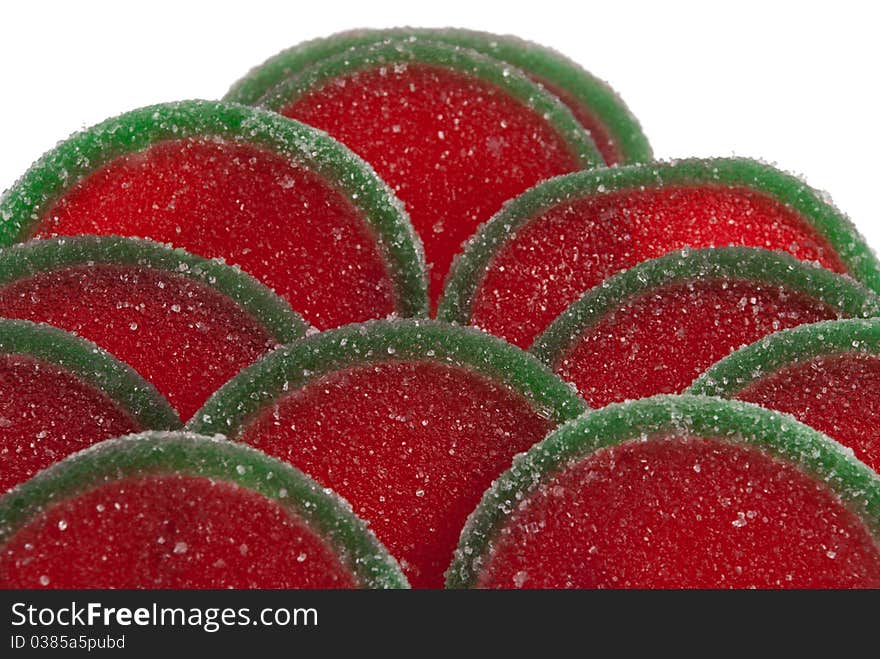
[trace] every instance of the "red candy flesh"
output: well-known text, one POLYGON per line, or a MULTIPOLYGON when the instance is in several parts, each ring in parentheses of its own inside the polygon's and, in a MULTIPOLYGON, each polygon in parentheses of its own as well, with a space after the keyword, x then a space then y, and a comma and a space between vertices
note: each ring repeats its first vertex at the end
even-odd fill
POLYGON ((880 408, 877 403, 877 393, 880 389, 880 356, 853 354, 821 357, 788 367, 754 382, 736 394, 736 398, 790 414, 854 450, 856 457, 880 472, 880 408))
POLYGON ((34 275, 0 287, 0 316, 47 323, 89 339, 134 368, 166 397, 184 420, 188 419, 213 392, 238 372, 277 345, 265 328, 227 297, 205 285, 178 274, 136 266, 97 265, 71 267, 34 275))
POLYGON ((304 522, 262 495, 229 483, 182 475, 159 475, 112 482, 54 504, 13 535, 0 552, 0 588, 342 588, 355 586, 354 578, 325 543, 304 522))
POLYGON ((470 323, 525 348, 570 304, 607 277, 640 262, 688 246, 695 248, 737 245, 786 251, 803 260, 814 261, 838 273, 846 270, 829 243, 796 214, 770 198, 746 189, 685 187, 610 193, 557 206, 531 220, 493 257, 475 295, 470 323))
POLYGON ((280 294, 312 324, 321 329, 388 315, 395 310, 393 285, 373 231, 350 201, 323 179, 279 155, 249 145, 203 139, 161 141, 141 153, 120 157, 91 174, 70 190, 46 214, 36 228, 36 237, 89 234, 145 237, 173 245, 205 257, 221 257, 238 266, 280 294))
POLYGON ((142 429, 132 417, 104 393, 58 366, 23 355, 0 355, 0 494, 30 478, 38 471, 98 441, 135 432, 142 429))
POLYGON ((573 345, 556 363, 554 368, 560 376, 576 385, 580 394, 592 407, 664 393, 680 393, 711 365, 734 350, 773 332, 805 323, 838 318, 838 312, 824 303, 800 293, 749 282, 731 282, 711 280, 676 285, 641 295, 605 316, 578 336, 573 345))
POLYGON ((501 588, 562 588, 823 588, 880 587, 880 548, 857 516, 843 506, 831 491, 795 468, 750 446, 725 444, 716 440, 674 438, 670 441, 634 441, 600 451, 556 475, 514 511, 499 535, 487 566, 479 576, 478 586, 501 588))
POLYGON ((547 121, 516 98, 492 84, 463 73, 424 64, 411 64, 367 70, 339 77, 282 108, 280 113, 325 130, 367 160, 405 203, 414 226, 423 241, 430 274, 430 293, 433 307, 440 294, 447 271, 462 242, 508 200, 545 178, 581 169, 575 156, 547 121))
POLYGON ((303 470, 324 486, 331 487, 352 504, 355 513, 369 522, 373 531, 400 562, 413 587, 443 587, 443 573, 449 565, 464 522, 492 480, 509 467, 512 457, 543 438, 554 424, 538 415, 525 398, 465 369, 433 363, 391 362, 355 367, 321 377, 267 409, 242 433, 242 440, 303 470))

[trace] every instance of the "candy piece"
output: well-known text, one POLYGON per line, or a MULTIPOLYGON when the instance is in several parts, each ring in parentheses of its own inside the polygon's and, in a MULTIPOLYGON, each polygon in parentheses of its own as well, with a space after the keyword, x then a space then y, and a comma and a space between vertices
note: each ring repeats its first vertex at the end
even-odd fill
POLYGON ((525 348, 574 300, 609 276, 649 258, 657 257, 676 249, 739 245, 786 251, 803 260, 815 261, 834 271, 848 273, 871 288, 880 292, 880 263, 847 218, 799 180, 763 164, 741 159, 714 159, 628 167, 583 172, 549 181, 518 197, 481 228, 465 248, 451 272, 438 313, 442 320, 475 325, 525 348))
POLYGON ((89 339, 136 369, 168 399, 183 419, 187 419, 212 393, 235 374, 273 348, 304 336, 308 325, 279 297, 240 270, 147 241, 112 237, 79 236, 30 242, 0 250, 0 316, 48 323, 89 339))
POLYGON ((478 331, 427 321, 377 321, 322 333, 276 351, 242 373, 212 397, 188 424, 196 433, 221 432, 289 462, 347 498, 400 562, 414 587, 440 587, 464 520, 490 482, 509 465, 512 457, 544 437, 555 426, 587 409, 566 385, 523 351, 478 331))
POLYGON ((139 109, 106 121, 67 140, 38 161, 0 201, 0 245, 35 237, 87 234, 111 234, 152 238, 206 257, 222 257, 240 267, 277 292, 319 329, 391 314, 422 315, 428 310, 423 255, 401 204, 365 162, 321 132, 270 113, 231 104, 202 101, 189 101, 139 109))
POLYGON ((853 281, 819 267, 803 263, 786 254, 751 248, 734 247, 677 252, 642 263, 605 281, 568 308, 535 342, 531 351, 566 380, 572 382, 590 405, 597 408, 609 403, 661 393, 682 392, 700 373, 730 352, 775 331, 820 320, 880 315, 880 298, 853 281))
POLYGON ((408 587, 398 565, 344 501, 323 489, 299 471, 246 446, 186 433, 151 432, 105 441, 47 469, 0 500, 0 588, 395 588, 408 587))
POLYGON ((494 483, 468 521, 446 581, 449 587, 520 588, 843 588, 880 586, 880 478, 832 440, 788 417, 748 404, 691 396, 660 396, 594 411, 563 426, 514 462, 514 466, 494 483))
POLYGON ((470 49, 512 65, 549 90, 565 104, 583 127, 587 129, 607 164, 627 163, 652 160, 651 148, 638 122, 620 98, 609 86, 557 51, 510 35, 501 35, 463 29, 406 28, 353 30, 305 42, 279 53, 251 71, 231 88, 223 100, 253 105, 272 88, 287 79, 300 74, 311 65, 344 52, 350 48, 379 44, 395 40, 415 40, 439 42, 470 49))
POLYGON ((404 202, 424 246, 429 269, 431 301, 436 302, 452 258, 465 240, 507 200, 546 178, 603 162, 589 136, 558 100, 513 68, 469 50, 429 42, 404 40, 351 49, 318 63, 272 89, 260 102, 263 106, 327 131, 369 162, 404 202))
POLYGON ((70 454, 101 440, 146 429, 177 429, 181 422, 167 401, 132 369, 92 343, 55 328, 18 320, 0 319, 0 494, 26 480, 42 469, 70 454))
POLYGON ((752 402, 768 408, 791 414, 804 423, 821 431, 855 451, 855 456, 880 473, 880 409, 877 405, 877 393, 880 389, 880 320, 851 319, 810 324, 773 334, 735 352, 713 366, 696 380, 689 389, 690 393, 719 396, 752 402))

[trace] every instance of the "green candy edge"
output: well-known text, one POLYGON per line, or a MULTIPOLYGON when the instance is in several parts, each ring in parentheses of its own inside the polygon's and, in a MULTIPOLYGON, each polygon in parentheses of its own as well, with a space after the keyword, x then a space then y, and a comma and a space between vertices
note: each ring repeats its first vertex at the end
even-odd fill
POLYGON ((157 430, 176 430, 183 426, 176 412, 169 403, 154 387, 132 368, 92 342, 52 326, 23 320, 0 318, 0 354, 30 357, 42 362, 51 364, 89 384, 119 405, 144 429, 157 430))
POLYGON ((821 236, 827 240, 852 276, 880 294, 880 261, 848 218, 800 179, 755 160, 739 158, 685 159, 685 160, 589 170, 552 178, 533 187, 512 200, 499 212, 482 225, 464 245, 450 267, 436 317, 451 322, 468 323, 471 318, 475 296, 495 254, 537 215, 561 204, 606 193, 661 188, 668 186, 702 186, 743 187, 766 196, 793 210, 821 236))
POLYGON ((206 259, 183 250, 145 239, 108 236, 80 235, 31 241, 0 249, 0 287, 42 273, 75 266, 108 265, 140 266, 164 271, 185 277, 213 289, 233 301, 266 329, 281 345, 304 337, 310 326, 299 314, 292 310, 288 303, 270 289, 243 271, 216 260, 206 259), (180 265, 188 266, 182 271, 180 265))
POLYGON ((329 373, 353 366, 381 362, 415 360, 462 366, 484 375, 522 395, 533 405, 538 413, 558 423, 574 418, 588 409, 586 403, 566 384, 546 367, 519 348, 473 328, 464 328, 429 320, 374 320, 322 332, 270 353, 225 384, 192 416, 186 426, 188 430, 208 435, 218 433, 234 438, 271 403, 329 373))
POLYGON ((731 398, 753 383, 772 375, 778 370, 820 357, 847 354, 861 354, 880 355, 880 319, 843 319, 807 324, 777 332, 739 349, 716 363, 699 376, 685 392, 690 394, 731 398))
POLYGON ((556 473, 602 449, 645 436, 673 433, 743 443, 764 450, 823 482, 850 510, 859 516, 874 537, 880 539, 880 477, 828 437, 788 416, 747 403, 689 395, 662 395, 613 405, 586 414, 562 426, 515 461, 511 469, 501 475, 487 491, 465 526, 452 564, 446 574, 446 587, 453 589, 472 588, 489 554, 491 542, 508 517, 503 509, 513 507, 556 473))
POLYGON ((226 101, 254 104, 273 87, 319 61, 336 55, 350 48, 373 44, 393 39, 424 39, 467 48, 510 64, 569 92, 601 122, 610 135, 623 163, 646 162, 653 160, 652 149, 638 121, 618 94, 605 82, 557 51, 511 35, 500 35, 473 30, 450 28, 403 28, 354 30, 304 42, 278 53, 250 71, 233 85, 224 97, 226 101))
POLYGON ((106 441, 73 455, 45 470, 0 498, 0 546, 4 543, 34 516, 56 501, 88 491, 92 487, 124 478, 163 473, 177 473, 233 483, 260 494, 299 516, 325 540, 354 575, 362 588, 409 588, 408 583, 397 562, 341 497, 322 488, 299 470, 245 445, 186 432, 146 432, 106 441), (281 489, 287 489, 287 497, 278 496, 281 489))
POLYGON ((594 324, 610 312, 636 297, 664 287, 690 281, 717 278, 756 282, 775 287, 784 287, 807 295, 841 311, 850 317, 865 317, 880 316, 880 297, 853 280, 820 267, 801 261, 786 253, 746 247, 726 247, 676 251, 654 259, 650 259, 610 277, 592 289, 562 312, 534 342, 529 351, 553 369, 586 328, 594 324))
POLYGON ((277 111, 290 102, 338 77, 382 65, 417 62, 441 67, 475 76, 500 88, 541 116, 565 142, 571 153, 583 168, 603 166, 604 161, 592 139, 566 106, 549 92, 516 69, 494 59, 470 50, 433 42, 402 40, 385 41, 346 50, 332 57, 318 61, 299 75, 282 81, 268 91, 258 102, 258 106, 277 111))
POLYGON ((264 110, 238 104, 199 100, 190 100, 149 106, 130 111, 75 134, 42 156, 0 199, 0 247, 27 239, 33 226, 62 193, 91 173, 119 157, 144 150, 161 140, 184 139, 208 136, 252 144, 302 164, 335 186, 360 211, 373 230, 393 282, 398 313, 405 316, 426 316, 428 312, 427 276, 422 246, 399 200, 366 162, 322 131, 264 110))

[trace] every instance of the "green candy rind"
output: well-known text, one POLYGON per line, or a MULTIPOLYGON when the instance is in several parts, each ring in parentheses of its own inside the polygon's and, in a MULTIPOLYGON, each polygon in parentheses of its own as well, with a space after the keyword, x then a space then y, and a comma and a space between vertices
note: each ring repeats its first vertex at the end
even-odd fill
POLYGON ((465 244, 451 266, 437 313, 438 319, 465 324, 470 321, 476 294, 495 254, 536 216, 560 204, 609 193, 679 186, 743 187, 767 196, 793 210, 831 245, 852 276, 876 292, 880 292, 880 261, 848 218, 800 179, 757 161, 738 158, 690 159, 671 162, 598 169, 555 177, 537 185, 515 198, 483 225, 465 244))
POLYGON ((321 131, 270 112, 238 104, 197 100, 143 107, 107 120, 85 131, 76 133, 40 158, 0 199, 0 247, 28 239, 34 228, 55 201, 86 176, 119 157, 144 150, 160 141, 203 137, 224 139, 255 145, 299 163, 331 182, 363 215, 374 231, 393 281, 398 313, 405 316, 426 316, 428 311, 426 266, 421 244, 400 201, 369 165, 343 145, 321 131))
POLYGON ((604 161, 595 144, 567 107, 551 94, 517 70, 503 63, 470 50, 428 41, 400 39, 349 49, 333 57, 318 61, 299 75, 282 81, 266 93, 256 104, 277 112, 292 101, 338 77, 380 66, 417 63, 434 65, 474 76, 493 84, 522 102, 547 122, 567 144, 572 154, 584 168, 602 166, 604 161))
POLYGON ((207 435, 218 433, 234 438, 269 404, 329 373, 363 364, 407 360, 416 360, 464 367, 487 376, 526 397, 540 415, 560 423, 576 417, 588 407, 567 384, 522 350, 473 328, 464 328, 427 320, 377 320, 330 330, 308 337, 293 345, 278 349, 244 370, 215 393, 188 422, 187 429, 207 435))
POLYGON ((0 249, 0 287, 37 274, 77 266, 108 265, 135 266, 165 271, 193 280, 221 293, 233 301, 264 327, 281 345, 297 340, 307 333, 309 326, 299 314, 293 311, 286 301, 248 274, 221 261, 202 258, 183 250, 144 239, 83 235, 31 241, 0 249))
POLYGON ((487 491, 465 526, 453 562, 446 574, 446 587, 459 589, 473 587, 490 556, 492 542, 516 506, 557 473, 602 449, 630 440, 673 435, 715 439, 754 446, 800 469, 823 483, 863 520, 867 528, 880 542, 880 477, 830 438, 788 416, 746 403, 705 397, 662 395, 630 402, 613 404, 565 424, 515 460, 511 469, 501 475, 487 491))
POLYGON ((162 395, 133 369, 93 343, 57 328, 24 320, 0 319, 0 354, 29 357, 38 361, 51 364, 89 384, 105 394, 130 415, 142 428, 154 430, 177 430, 182 424, 176 412, 162 395))
POLYGON ((846 319, 807 324, 775 333, 761 339, 732 353, 715 364, 697 378, 686 392, 691 394, 732 398, 750 385, 784 368, 822 357, 848 354, 871 355, 880 355, 880 319, 846 319))
POLYGON ((562 54, 556 51, 516 37, 463 29, 402 28, 375 30, 355 30, 338 33, 329 37, 311 40, 280 52, 253 69, 231 87, 223 100, 254 105, 273 87, 320 61, 337 55, 351 48, 404 39, 433 41, 470 49, 510 64, 529 74, 569 92, 604 125, 624 163, 647 162, 653 159, 651 147, 638 122, 623 101, 611 87, 562 54))
POLYGON ((586 329, 594 325, 611 312, 637 297, 666 287, 687 282, 715 279, 756 282, 769 287, 781 287, 802 293, 837 309, 846 316, 866 318, 880 315, 880 297, 851 279, 815 265, 803 262, 783 252, 774 252, 758 248, 727 247, 677 251, 655 259, 650 259, 605 280, 567 308, 533 343, 530 352, 553 369, 586 329))
POLYGON ((326 540, 364 588, 408 588, 408 583, 396 561, 341 497, 323 488, 297 469, 245 445, 185 432, 147 432, 106 441, 77 453, 41 472, 0 499, 0 547, 30 520, 55 502, 87 491, 91 488, 125 478, 167 473, 206 478, 232 483, 256 492, 277 503, 301 518, 326 540))

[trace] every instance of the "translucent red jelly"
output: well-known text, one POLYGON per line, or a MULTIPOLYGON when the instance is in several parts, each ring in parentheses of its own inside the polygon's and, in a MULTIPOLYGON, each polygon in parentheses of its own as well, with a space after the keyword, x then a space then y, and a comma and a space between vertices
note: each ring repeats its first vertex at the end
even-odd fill
POLYGON ((53 504, 13 535, 0 551, 0 588, 342 588, 355 586, 354 578, 326 544, 303 521, 264 496, 230 483, 202 478, 169 474, 115 481, 53 504))
POLYGON ((880 387, 880 356, 851 353, 822 357, 787 367, 754 382, 735 395, 737 399, 756 403, 765 407, 791 414, 803 422, 821 431, 854 450, 856 456, 876 471, 880 471, 880 408, 877 397, 880 387))
POLYGON ((51 208, 36 229, 36 236, 95 234, 145 237, 173 245, 205 257, 224 257, 278 292, 312 324, 321 329, 388 315, 396 309, 392 283, 373 231, 353 204, 328 182, 286 158, 254 146, 211 139, 185 139, 160 142, 141 153, 120 157, 86 177, 51 208))
POLYGON ((36 472, 77 451, 102 440, 139 431, 141 427, 119 404, 90 384, 58 366, 26 356, 6 354, 0 356, 0 494, 32 477, 36 472))
POLYGON ((460 251, 460 244, 483 222, 500 209, 502 203, 548 177, 580 169, 577 158, 547 121, 520 101, 494 85, 469 75, 427 64, 409 64, 370 69, 337 78, 281 109, 282 114, 325 130, 367 160, 405 203, 414 225, 423 242, 430 273, 430 293, 433 306, 437 301, 453 256, 460 251))
POLYGON ((664 393, 680 393, 711 365, 734 350, 773 332, 802 324, 837 318, 839 312, 826 304, 800 293, 749 282, 732 282, 711 280, 671 286, 639 296, 605 316, 580 334, 570 349, 555 362, 554 369, 564 379, 574 383, 582 397, 594 408, 610 403, 664 393))
POLYGON ((443 587, 443 573, 449 565, 464 522, 492 480, 509 467, 512 457, 543 438, 555 424, 537 414, 524 397, 500 386, 485 377, 460 368, 432 363, 393 362, 355 367, 321 377, 262 412, 242 433, 241 439, 263 451, 286 460, 347 499, 357 515, 369 521, 371 529, 400 562, 413 587, 443 587))
POLYGON ((600 451, 559 473, 516 508, 497 537, 487 566, 479 576, 477 586, 499 588, 825 588, 880 587, 880 548, 857 516, 844 507, 828 488, 791 466, 750 446, 726 444, 716 440, 675 438, 671 441, 633 441, 600 451))
POLYGON ((745 189, 694 187, 617 192, 559 205, 529 221, 492 259, 476 293, 470 322, 525 349, 568 305, 609 276, 645 260, 688 246, 696 248, 736 245, 784 250, 803 260, 815 261, 836 272, 846 271, 831 245, 792 211, 772 199, 745 189))
POLYGON ((208 286, 174 273, 135 266, 96 265, 71 267, 38 274, 0 287, 0 316, 48 323, 89 339, 133 367, 165 396, 184 420, 188 419, 216 389, 242 369, 277 345, 265 328, 229 298, 208 286))

